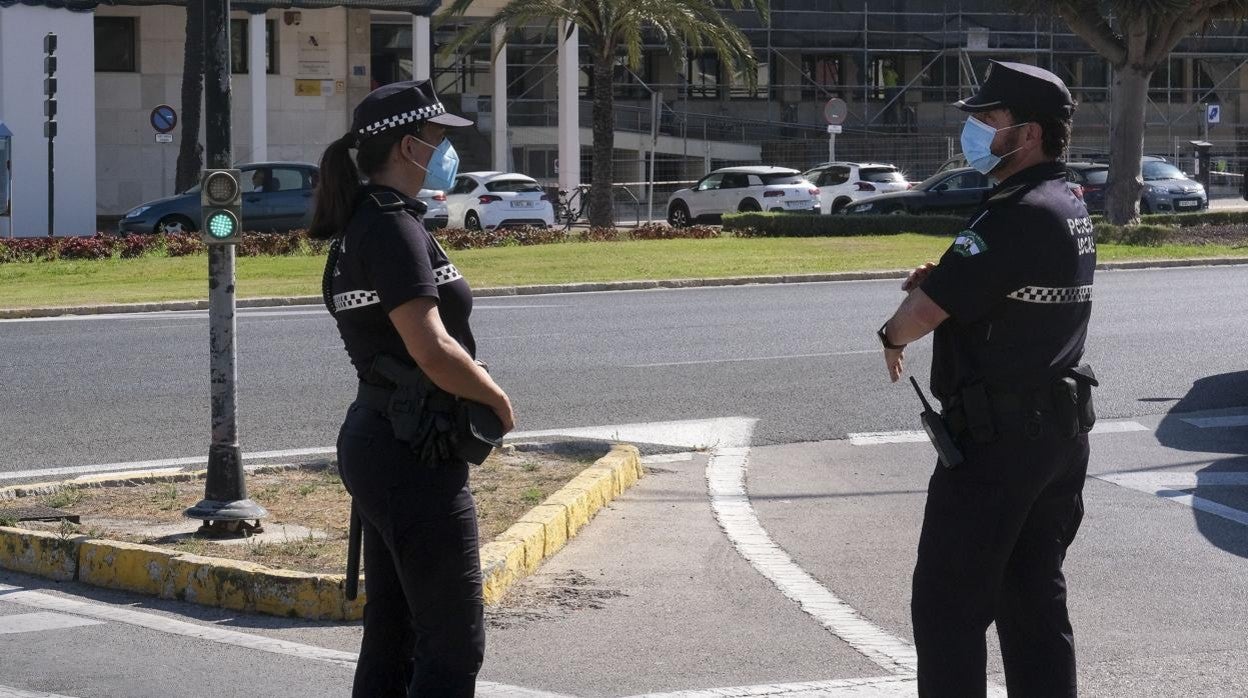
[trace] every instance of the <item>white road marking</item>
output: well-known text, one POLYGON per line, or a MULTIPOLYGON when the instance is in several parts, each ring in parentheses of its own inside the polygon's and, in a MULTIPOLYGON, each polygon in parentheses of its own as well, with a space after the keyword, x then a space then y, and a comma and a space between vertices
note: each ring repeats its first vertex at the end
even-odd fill
POLYGON ((1182 491, 1199 488, 1226 486, 1248 486, 1248 472, 1213 472, 1209 473, 1183 472, 1149 472, 1110 473, 1094 476, 1098 479, 1129 489, 1160 497, 1243 525, 1248 526, 1248 512, 1182 491))
POLYGON ((517 432, 508 435, 508 440, 518 441, 537 438, 561 436, 609 441, 662 445, 695 450, 705 450, 725 443, 725 439, 737 439, 743 430, 752 434, 752 425, 755 420, 738 418, 691 420, 583 427, 517 432))
MULTIPOLYGON (((134 470, 138 471, 206 464, 209 458, 205 455, 192 457, 114 463, 80 466, 50 467, 0 473, 0 481, 52 476, 75 475, 134 470)), ((288 458, 317 455, 336 455, 336 448, 331 447, 278 450, 247 453, 242 455, 243 460, 288 458)))
POLYGON ((556 305, 552 304, 510 305, 479 305, 473 304, 473 310, 499 310, 522 309, 550 309, 574 307, 569 304, 564 304, 556 305))
POLYGON ((642 464, 659 464, 683 462, 687 462, 692 460, 695 454, 692 452, 682 452, 684 453, 664 454, 658 454, 641 457, 642 464))
POLYGON ((6 686, 0 686, 0 698, 73 698, 65 695, 42 692, 28 691, 6 686))
POLYGON ((0 634, 14 634, 103 624, 102 621, 91 620, 65 614, 48 612, 37 612, 24 614, 13 614, 0 616, 0 634))
MULTIPOLYGON (((857 446, 877 445, 895 443, 913 443, 929 441, 924 431, 893 431, 891 432, 874 432, 850 433, 846 436, 851 444, 857 446)), ((1135 421, 1100 421, 1094 427, 1090 434, 1098 434, 1149 431, 1149 428, 1135 421)))
MULTIPOLYGON (((198 639, 236 647, 328 663, 354 670, 358 654, 244 633, 212 625, 199 625, 159 615, 138 611, 126 606, 83 601, 32 591, 0 583, 0 600, 21 605, 136 626, 159 632, 198 639)), ((500 698, 567 698, 556 694, 483 681, 478 683, 478 695, 500 698)), ((51 696, 50 694, 16 692, 12 695, 18 698, 51 696)), ((7 697, 3 691, 8 689, 0 688, 0 698, 7 697)))
POLYGON ((828 357, 879 353, 878 348, 868 350, 857 350, 838 352, 832 352, 754 357, 734 358, 652 363, 625 365, 626 368, 646 368, 697 365, 781 360, 791 359, 828 357))
MULTIPOLYGON (((911 697, 917 693, 916 679, 908 674, 878 677, 745 686, 645 694, 631 698, 747 698, 779 696, 786 698, 890 698, 911 697)), ((994 698, 1007 696, 1002 688, 989 685, 987 694, 994 698)))
POLYGON ((1181 420, 1187 423, 1200 428, 1227 428, 1248 426, 1248 415, 1230 415, 1226 416, 1195 418, 1181 418, 1181 420))

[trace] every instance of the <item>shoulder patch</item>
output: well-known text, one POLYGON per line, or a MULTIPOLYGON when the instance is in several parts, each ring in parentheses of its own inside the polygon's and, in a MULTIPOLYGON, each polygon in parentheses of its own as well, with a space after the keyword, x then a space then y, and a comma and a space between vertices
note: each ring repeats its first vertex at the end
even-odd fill
POLYGON ((978 234, 973 231, 968 229, 960 232, 952 244, 952 251, 964 257, 969 257, 987 251, 988 247, 984 241, 978 234))
POLYGON ((405 207, 405 202, 400 196, 393 192, 387 191, 380 191, 369 195, 369 199, 382 211, 400 210, 405 207))

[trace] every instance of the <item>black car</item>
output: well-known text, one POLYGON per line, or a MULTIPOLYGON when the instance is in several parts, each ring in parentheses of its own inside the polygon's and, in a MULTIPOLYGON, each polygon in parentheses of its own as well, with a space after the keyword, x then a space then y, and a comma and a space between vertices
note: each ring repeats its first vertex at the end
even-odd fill
POLYGON ((1084 201, 1089 213, 1102 213, 1105 209, 1105 192, 1108 176, 1109 166, 1103 163, 1081 162, 1067 162, 1068 181, 1078 185, 1082 188, 1084 201))
POLYGON ((970 167, 962 167, 939 172, 908 190, 860 199, 843 210, 850 214, 934 214, 969 215, 979 207, 985 194, 993 187, 987 176, 970 167))

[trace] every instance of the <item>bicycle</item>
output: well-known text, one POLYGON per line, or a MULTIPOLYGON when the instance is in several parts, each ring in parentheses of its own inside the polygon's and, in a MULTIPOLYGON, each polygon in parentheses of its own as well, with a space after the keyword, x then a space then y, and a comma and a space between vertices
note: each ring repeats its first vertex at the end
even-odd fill
POLYGON ((588 217, 588 186, 580 185, 571 191, 560 189, 555 200, 555 218, 556 224, 562 223, 565 230, 570 230, 573 225, 588 217))

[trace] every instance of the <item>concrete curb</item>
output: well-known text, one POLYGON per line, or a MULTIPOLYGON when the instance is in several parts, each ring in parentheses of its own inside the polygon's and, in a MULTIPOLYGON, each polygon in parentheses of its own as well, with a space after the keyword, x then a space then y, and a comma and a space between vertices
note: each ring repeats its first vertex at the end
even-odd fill
MULTIPOLYGON (((260 564, 188 554, 153 546, 0 526, 0 568, 62 581, 70 581, 246 612, 318 620, 359 620, 362 616, 366 596, 362 592, 354 602, 345 598, 345 575, 309 573, 268 567, 260 564)), ((497 603, 513 583, 535 570, 541 562, 564 546, 604 506, 630 487, 644 474, 637 447, 616 444, 610 452, 532 510, 497 539, 480 547, 486 603, 497 603)), ((143 483, 185 481, 204 477, 205 472, 145 471, 86 476, 64 482, 14 486, 0 489, 0 500, 47 494, 66 488, 120 486, 143 483)), ((276 471, 300 466, 266 466, 257 470, 276 471)))
MULTIPOLYGON (((759 284, 780 284, 902 279, 910 270, 878 270, 873 271, 707 278, 595 282, 480 288, 473 291, 475 298, 504 297, 567 293, 714 287, 759 284)), ((0 308, 0 319, 18 319, 63 316, 195 310, 208 310, 207 300, 30 308, 0 308)), ((1240 265, 1248 265, 1248 257, 1126 261, 1097 264, 1097 270, 1140 269, 1240 265)), ((237 308, 273 307, 322 304, 321 296, 238 298, 237 308)))

